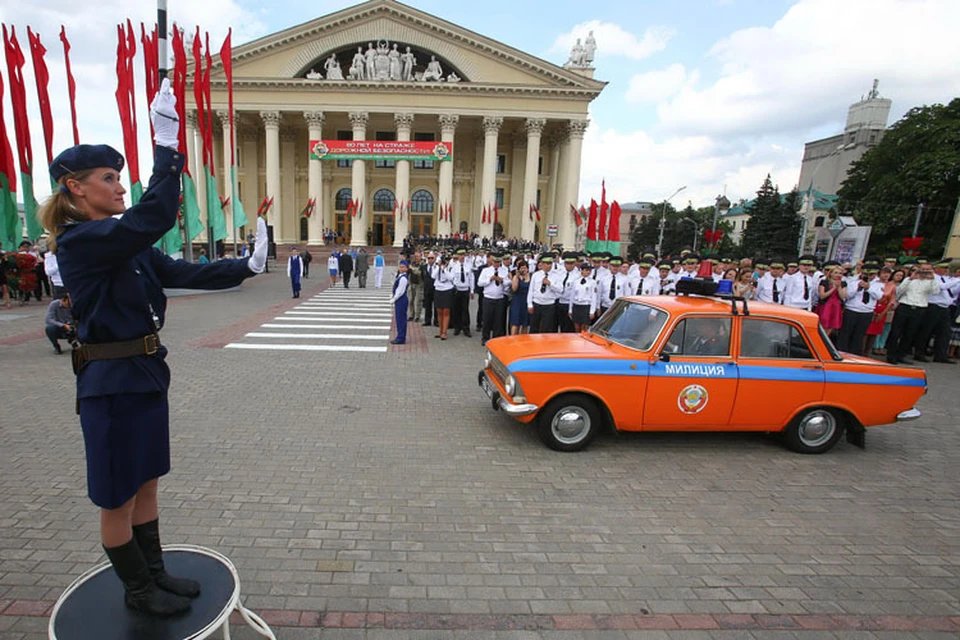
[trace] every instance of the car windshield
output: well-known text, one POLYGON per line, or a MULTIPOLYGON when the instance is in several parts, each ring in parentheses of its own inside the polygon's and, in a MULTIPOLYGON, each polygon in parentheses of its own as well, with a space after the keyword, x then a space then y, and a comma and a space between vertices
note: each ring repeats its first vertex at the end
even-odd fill
POLYGON ((624 299, 619 299, 601 318, 591 329, 591 332, 622 345, 642 351, 649 350, 652 346, 668 318, 668 313, 645 304, 624 299))

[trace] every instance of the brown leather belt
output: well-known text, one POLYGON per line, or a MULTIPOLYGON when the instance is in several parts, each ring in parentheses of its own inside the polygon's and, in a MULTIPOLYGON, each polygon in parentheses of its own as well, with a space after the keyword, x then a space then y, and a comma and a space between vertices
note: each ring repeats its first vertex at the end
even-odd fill
POLYGON ((94 344, 85 344, 73 349, 72 356, 74 373, 78 374, 86 363, 96 360, 119 359, 143 355, 152 355, 157 353, 161 344, 158 335, 154 333, 138 338, 126 341, 94 344))

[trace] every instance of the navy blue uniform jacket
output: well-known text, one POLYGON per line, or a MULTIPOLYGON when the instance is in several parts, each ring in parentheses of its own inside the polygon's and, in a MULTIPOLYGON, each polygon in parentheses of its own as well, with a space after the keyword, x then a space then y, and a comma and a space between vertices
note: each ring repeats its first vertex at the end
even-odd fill
MULTIPOLYGON (((65 287, 70 291, 80 342, 93 344, 133 340, 158 331, 165 319, 166 301, 163 288, 223 289, 235 286, 254 274, 247 267, 248 259, 218 261, 207 265, 194 264, 168 257, 153 246, 176 222, 180 190, 180 176, 185 160, 183 155, 164 147, 156 147, 153 174, 139 203, 129 208, 120 219, 112 218, 65 225, 57 238, 57 256, 65 287)), ((167 392, 171 374, 164 360, 167 350, 162 346, 157 354, 88 362, 77 377, 78 398, 127 393, 167 392)))

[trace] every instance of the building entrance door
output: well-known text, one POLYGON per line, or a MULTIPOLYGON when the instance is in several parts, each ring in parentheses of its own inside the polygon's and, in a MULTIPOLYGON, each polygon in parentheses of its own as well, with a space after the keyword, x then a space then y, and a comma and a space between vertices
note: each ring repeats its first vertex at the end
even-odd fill
POLYGON ((337 235, 335 242, 345 244, 349 244, 350 240, 350 234, 351 228, 350 217, 346 214, 338 214, 336 216, 336 226, 335 231, 337 235))
POLYGON ((422 235, 429 236, 433 236, 433 215, 413 215, 410 219, 410 233, 416 237, 422 235))
POLYGON ((372 245, 377 246, 385 246, 392 245, 395 233, 394 226, 394 220, 392 214, 374 214, 372 234, 372 245))

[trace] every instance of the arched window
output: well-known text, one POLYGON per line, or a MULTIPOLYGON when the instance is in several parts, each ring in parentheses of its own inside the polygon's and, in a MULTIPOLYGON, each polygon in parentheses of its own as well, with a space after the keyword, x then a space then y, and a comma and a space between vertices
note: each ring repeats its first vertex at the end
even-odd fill
POLYGON ((393 192, 389 189, 384 188, 376 191, 373 198, 374 212, 392 212, 395 204, 395 197, 393 192))
POLYGON ((426 190, 418 190, 411 196, 411 213, 434 213, 434 199, 431 193, 426 190))
POLYGON ((352 192, 351 188, 342 188, 337 193, 335 199, 335 209, 338 211, 346 211, 348 208, 352 199, 352 192))
POLYGON ((825 221, 825 217, 823 216, 817 216, 814 223, 814 227, 819 228, 824 226, 825 221))

